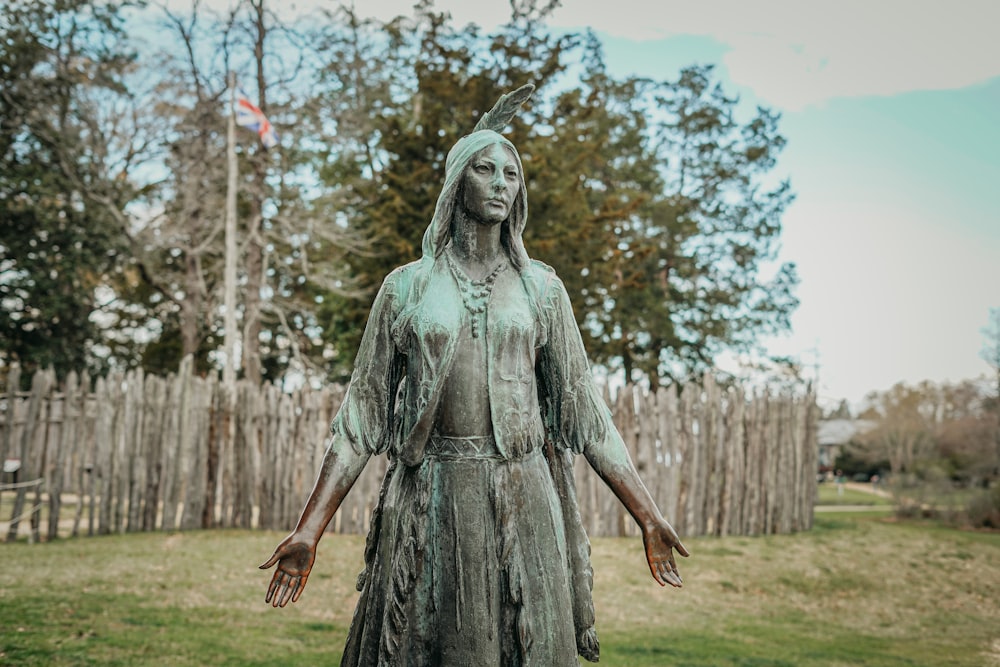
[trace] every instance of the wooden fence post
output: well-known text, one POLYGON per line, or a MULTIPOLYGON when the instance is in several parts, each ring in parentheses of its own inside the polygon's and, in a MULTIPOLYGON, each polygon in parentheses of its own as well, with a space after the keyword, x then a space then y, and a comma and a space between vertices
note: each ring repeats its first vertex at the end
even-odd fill
POLYGON ((707 460, 705 481, 704 524, 704 533, 708 535, 717 535, 721 533, 720 522, 723 517, 723 510, 720 503, 724 481, 724 435, 721 391, 712 374, 706 373, 704 377, 704 397, 703 442, 706 449, 707 460))
MULTIPOLYGON (((14 434, 16 423, 17 394, 20 388, 20 365, 15 362, 8 370, 6 386, 6 397, 2 438, 0 438, 0 466, 5 465, 7 460, 12 457, 13 451, 14 434)), ((0 487, 0 500, 3 496, 3 489, 0 487)))
POLYGON ((144 384, 148 391, 143 417, 144 431, 147 435, 145 457, 145 483, 143 493, 143 507, 141 525, 143 531, 157 530, 160 509, 163 475, 163 450, 168 420, 169 385, 166 379, 155 377, 149 377, 144 384))
POLYGON ((186 464, 184 470, 185 481, 184 492, 181 498, 183 505, 180 522, 180 530, 193 530, 202 527, 207 481, 208 438, 210 427, 211 396, 212 390, 209 380, 192 375, 190 377, 190 390, 189 408, 186 413, 187 421, 190 425, 186 438, 188 445, 185 452, 186 464))
MULTIPOLYGON (((656 392, 641 392, 638 401, 640 408, 637 414, 636 466, 640 476, 654 500, 660 495, 660 489, 663 485, 663 473, 665 469, 662 463, 662 455, 658 447, 658 434, 659 424, 658 419, 657 396, 656 392)), ((640 532, 631 517, 626 517, 629 535, 635 535, 640 532)))
POLYGON ((259 444, 258 425, 258 415, 260 411, 260 388, 249 381, 243 380, 239 384, 236 420, 235 460, 236 466, 234 470, 236 495, 234 499, 233 526, 251 529, 253 520, 255 477, 256 470, 254 466, 254 462, 259 444))
POLYGON ((61 431, 52 466, 51 482, 48 487, 49 493, 49 513, 47 531, 47 539, 51 541, 57 538, 61 507, 61 499, 64 480, 65 466, 68 459, 69 450, 75 446, 75 423, 71 413, 75 406, 78 379, 75 372, 71 372, 66 380, 65 389, 61 406, 62 411, 61 418, 62 422, 61 431))
POLYGON ((125 497, 128 492, 128 461, 125 454, 125 376, 121 373, 112 373, 107 387, 111 393, 111 403, 114 407, 111 422, 111 439, 109 449, 109 467, 110 473, 105 490, 108 494, 109 522, 105 533, 120 533, 124 530, 125 514, 125 497))
POLYGON ((745 432, 746 470, 745 483, 747 488, 745 501, 743 534, 750 535, 757 535, 762 531, 763 467, 763 452, 762 439, 760 431, 761 413, 761 402, 759 393, 755 391, 747 406, 747 411, 744 423, 745 432))
POLYGON ((142 504, 146 483, 144 414, 146 401, 146 387, 144 371, 140 368, 130 371, 126 378, 124 433, 126 439, 125 446, 126 457, 127 483, 123 490, 123 498, 127 498, 127 508, 125 526, 126 532, 136 532, 141 530, 142 504))
POLYGON ((671 384, 667 387, 660 387, 657 392, 659 452, 662 458, 661 464, 663 468, 660 475, 662 480, 658 485, 657 494, 654 498, 663 513, 672 524, 676 524, 680 517, 678 498, 680 494, 680 474, 681 466, 678 429, 678 399, 676 385, 671 384))
MULTIPOLYGON (((84 371, 79 382, 79 390, 75 408, 73 456, 70 458, 74 461, 75 469, 77 502, 72 525, 71 536, 76 538, 79 534, 79 529, 85 503, 88 499, 88 484, 93 478, 92 431, 88 414, 91 390, 89 375, 84 371)), ((91 510, 93 504, 87 503, 91 510)))
MULTIPOLYGON (((34 453, 35 459, 31 467, 37 471, 40 482, 34 485, 34 497, 30 511, 29 523, 30 527, 29 542, 34 543, 40 542, 41 512, 43 505, 42 495, 44 490, 48 488, 51 483, 50 456, 50 444, 54 438, 57 442, 61 432, 59 425, 53 423, 53 410, 55 403, 54 389, 56 389, 55 372, 50 368, 43 372, 48 376, 47 383, 47 392, 42 398, 42 405, 39 413, 38 426, 34 441, 31 446, 34 453)), ((60 402, 60 410, 64 406, 60 402)))
POLYGON ((179 491, 179 463, 181 448, 181 421, 184 417, 183 413, 184 373, 185 359, 182 363, 178 375, 170 374, 167 381, 167 396, 168 416, 164 433, 162 453, 162 469, 163 473, 162 484, 162 510, 160 528, 165 531, 173 531, 176 527, 176 513, 179 491))
MULTIPOLYGON (((50 375, 46 372, 40 371, 35 373, 32 379, 32 386, 24 429, 21 434, 19 457, 21 463, 20 476, 26 482, 32 481, 33 476, 42 472, 29 465, 29 456, 33 453, 32 448, 39 430, 39 417, 43 412, 43 406, 50 387, 50 375)), ((25 508, 25 503, 28 491, 27 486, 21 486, 15 490, 16 494, 6 541, 11 542, 16 540, 20 521, 25 508)))

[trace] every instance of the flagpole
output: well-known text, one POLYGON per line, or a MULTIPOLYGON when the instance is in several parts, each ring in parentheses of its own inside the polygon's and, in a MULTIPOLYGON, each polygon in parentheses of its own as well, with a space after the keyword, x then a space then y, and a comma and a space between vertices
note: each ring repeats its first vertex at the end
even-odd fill
POLYGON ((236 74, 231 72, 229 76, 229 88, 230 96, 227 135, 228 179, 225 214, 225 257, 224 280, 224 354, 223 383, 232 401, 235 397, 236 366, 235 357, 235 346, 237 334, 236 311, 237 250, 236 245, 236 224, 238 173, 238 164, 235 146, 236 130, 235 108, 236 102, 236 74))

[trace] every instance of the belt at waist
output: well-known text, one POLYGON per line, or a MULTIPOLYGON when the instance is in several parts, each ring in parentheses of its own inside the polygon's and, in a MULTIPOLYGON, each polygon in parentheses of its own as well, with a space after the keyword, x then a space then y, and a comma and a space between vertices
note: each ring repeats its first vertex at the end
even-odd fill
POLYGON ((426 455, 445 460, 484 459, 502 459, 503 457, 499 451, 494 436, 478 436, 462 437, 444 436, 435 433, 431 435, 426 451, 426 455))

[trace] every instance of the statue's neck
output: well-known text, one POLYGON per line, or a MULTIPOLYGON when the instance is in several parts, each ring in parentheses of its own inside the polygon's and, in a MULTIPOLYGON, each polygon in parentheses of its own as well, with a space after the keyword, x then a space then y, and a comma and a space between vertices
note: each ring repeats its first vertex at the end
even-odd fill
POLYGON ((469 277, 477 279, 491 272, 501 260, 507 261, 500 239, 501 224, 484 224, 470 217, 463 211, 456 211, 453 223, 451 249, 452 255, 469 277))

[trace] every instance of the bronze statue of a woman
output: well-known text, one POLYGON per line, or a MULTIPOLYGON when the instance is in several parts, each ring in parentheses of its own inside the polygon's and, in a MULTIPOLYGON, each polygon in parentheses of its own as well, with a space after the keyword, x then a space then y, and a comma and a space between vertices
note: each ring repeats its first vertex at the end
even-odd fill
POLYGON ((387 275, 374 302, 345 399, 332 425, 332 435, 318 478, 294 531, 283 540, 262 569, 277 565, 265 599, 276 607, 298 600, 306 584, 323 531, 371 456, 386 452, 390 461, 368 534, 360 594, 341 665, 354 666, 576 666, 576 654, 595 662, 600 651, 595 630, 589 543, 582 526, 573 485, 572 455, 583 454, 641 527, 650 572, 660 585, 682 586, 672 550, 689 555, 640 480, 595 385, 565 288, 549 266, 529 259, 521 238, 527 219, 526 190, 520 158, 512 143, 499 134, 533 89, 529 85, 504 96, 448 154, 444 186, 422 244, 423 258, 387 275))

